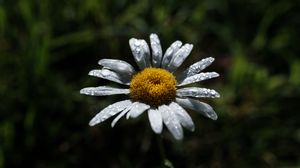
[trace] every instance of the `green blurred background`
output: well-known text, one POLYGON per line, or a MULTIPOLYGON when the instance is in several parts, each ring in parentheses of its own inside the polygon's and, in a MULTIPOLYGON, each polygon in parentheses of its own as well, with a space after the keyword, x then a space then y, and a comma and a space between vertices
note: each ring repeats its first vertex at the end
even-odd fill
POLYGON ((133 120, 122 119, 114 129, 110 127, 110 120, 95 127, 89 127, 88 122, 94 115, 107 105, 125 98, 121 96, 95 97, 80 95, 79 90, 84 87, 112 84, 107 81, 87 76, 91 69, 99 68, 97 61, 103 58, 123 59, 137 67, 133 60, 128 43, 129 38, 134 37, 148 39, 149 34, 154 32, 159 35, 164 51, 175 39, 194 44, 194 49, 181 69, 207 56, 213 56, 217 60, 206 70, 220 72, 221 78, 199 83, 199 86, 215 89, 221 93, 221 99, 202 99, 212 105, 220 118, 216 121, 210 120, 194 112, 190 112, 196 126, 195 132, 185 131, 185 139, 181 142, 176 142, 165 128, 162 137, 166 155, 175 167, 219 168, 226 167, 276 167, 293 168, 300 167, 300 5, 299 1, 277 0, 251 0, 247 1, 229 0, 204 0, 200 1, 188 0, 161 1, 141 0, 129 1, 122 0, 0 0, 0 150, 0 167, 35 167, 39 168, 92 167, 162 167, 162 158, 157 137, 151 130, 146 115, 133 120))

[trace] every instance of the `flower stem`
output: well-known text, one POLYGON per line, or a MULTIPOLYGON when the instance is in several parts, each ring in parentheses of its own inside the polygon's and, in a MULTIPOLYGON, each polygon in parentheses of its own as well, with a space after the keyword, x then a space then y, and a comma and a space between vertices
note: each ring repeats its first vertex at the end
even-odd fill
POLYGON ((163 138, 159 135, 157 135, 157 142, 160 153, 162 159, 162 163, 164 166, 165 167, 170 168, 174 168, 173 164, 172 163, 166 156, 164 146, 162 139, 163 138))

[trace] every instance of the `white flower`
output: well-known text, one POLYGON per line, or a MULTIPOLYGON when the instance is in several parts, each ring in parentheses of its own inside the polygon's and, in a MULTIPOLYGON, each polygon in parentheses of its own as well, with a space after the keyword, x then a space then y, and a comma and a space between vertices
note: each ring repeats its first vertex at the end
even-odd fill
POLYGON ((194 132, 194 124, 191 118, 184 108, 190 109, 198 112, 211 119, 216 120, 217 115, 209 104, 191 98, 189 97, 200 98, 217 98, 221 96, 215 90, 195 87, 182 87, 190 84, 217 77, 220 75, 215 72, 200 72, 214 61, 214 58, 210 57, 195 63, 177 76, 173 74, 176 70, 184 61, 190 53, 193 47, 193 44, 184 44, 183 46, 181 41, 175 41, 167 50, 163 56, 159 38, 156 34, 150 34, 150 46, 152 50, 152 58, 149 47, 145 40, 132 38, 128 41, 133 54, 134 58, 140 69, 138 72, 128 63, 122 60, 110 59, 101 59, 98 63, 104 68, 90 71, 89 75, 98 77, 124 85, 129 86, 129 89, 115 88, 107 86, 90 87, 81 89, 79 93, 94 96, 103 96, 121 94, 126 94, 130 96, 130 99, 114 103, 110 105, 101 111, 90 121, 89 125, 93 126, 102 122, 113 116, 119 114, 111 123, 112 128, 122 116, 126 115, 126 118, 135 118, 147 111, 151 127, 155 133, 160 134, 164 124, 176 139, 179 140, 183 138, 183 133, 182 126, 194 132))

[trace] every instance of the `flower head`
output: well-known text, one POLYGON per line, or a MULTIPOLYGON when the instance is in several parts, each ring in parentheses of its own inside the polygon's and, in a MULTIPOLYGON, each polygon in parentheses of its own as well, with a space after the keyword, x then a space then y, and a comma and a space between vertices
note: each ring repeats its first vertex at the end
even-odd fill
POLYGON ((101 111, 90 121, 89 125, 93 126, 100 123, 113 116, 117 115, 110 125, 114 126, 120 118, 126 115, 126 118, 135 118, 147 111, 150 124, 153 131, 158 134, 162 133, 163 123, 177 140, 183 139, 183 133, 182 126, 194 132, 195 127, 191 118, 184 108, 193 110, 199 112, 205 116, 214 120, 217 120, 217 115, 210 105, 192 98, 217 98, 221 96, 215 90, 196 87, 183 87, 190 84, 217 77, 220 75, 215 72, 200 72, 214 61, 214 58, 210 57, 201 60, 191 65, 184 71, 175 76, 174 73, 177 69, 184 61, 190 53, 193 47, 192 43, 182 45, 182 42, 176 41, 169 47, 163 55, 159 39, 156 34, 150 34, 150 46, 152 50, 152 56, 150 53, 150 49, 145 40, 132 38, 128 41, 133 54, 134 58, 140 69, 138 72, 128 63, 122 60, 110 59, 103 59, 98 62, 102 67, 102 69, 89 71, 89 75, 98 77, 124 85, 129 86, 129 89, 115 88, 107 86, 90 87, 81 89, 79 93, 94 96, 103 96, 121 94, 129 95, 130 99, 117 102, 108 106, 101 111))

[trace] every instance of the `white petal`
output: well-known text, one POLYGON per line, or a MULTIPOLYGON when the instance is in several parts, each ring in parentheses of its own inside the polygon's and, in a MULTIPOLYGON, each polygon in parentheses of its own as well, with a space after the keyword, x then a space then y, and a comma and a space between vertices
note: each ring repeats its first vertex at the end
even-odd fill
POLYGON ((135 118, 142 114, 142 113, 150 108, 150 106, 140 102, 134 102, 133 106, 129 112, 128 112, 126 117, 127 119, 130 118, 135 118))
POLYGON ((127 75, 131 77, 136 73, 133 67, 128 63, 124 61, 115 59, 102 59, 97 63, 100 65, 101 65, 107 69, 109 69, 113 71, 119 73, 117 74, 127 75))
POLYGON ((164 124, 166 125, 168 129, 174 137, 175 139, 179 140, 183 139, 183 131, 179 121, 176 114, 173 112, 171 108, 165 105, 161 105, 158 110, 162 115, 164 124))
POLYGON ((220 96, 220 94, 214 90, 212 89, 201 88, 195 87, 185 87, 187 88, 182 88, 177 90, 176 93, 177 96, 182 97, 194 97, 199 98, 206 97, 215 98, 219 98, 220 96))
POLYGON ((130 93, 129 89, 123 89, 115 88, 107 86, 100 86, 98 87, 89 87, 81 89, 80 92, 82 94, 94 96, 104 96, 108 95, 123 94, 128 94, 130 93))
POLYGON ((148 111, 148 115, 149 121, 153 131, 158 134, 160 134, 161 133, 163 128, 162 115, 160 111, 153 109, 149 109, 148 111))
POLYGON ((150 37, 150 41, 152 52, 152 65, 155 67, 160 67, 162 59, 162 50, 159 38, 158 37, 156 34, 151 34, 150 37))
POLYGON ((179 50, 182 44, 182 42, 180 41, 175 41, 175 42, 171 44, 171 45, 166 51, 163 57, 163 58, 162 62, 161 67, 166 68, 167 68, 169 64, 172 59, 173 55, 179 50))
POLYGON ((129 40, 129 44, 133 54, 134 58, 140 69, 143 69, 147 67, 150 67, 150 50, 148 45, 145 40, 132 38, 129 40))
POLYGON ((90 71, 88 75, 97 77, 108 80, 115 82, 120 84, 129 85, 130 81, 131 78, 129 77, 122 76, 120 75, 115 72, 111 71, 107 69, 103 69, 101 70, 94 70, 90 71))
POLYGON ((178 84, 177 86, 181 86, 186 85, 193 83, 200 82, 198 81, 203 81, 208 79, 215 78, 219 76, 219 74, 215 72, 204 72, 206 73, 201 73, 188 77, 178 84))
POLYGON ((174 72, 184 61, 188 56, 192 50, 193 46, 192 44, 186 44, 180 48, 174 55, 168 66, 169 67, 165 67, 171 72, 174 72))
POLYGON ((213 109, 210 105, 200 101, 188 98, 184 99, 176 98, 176 102, 183 107, 186 108, 199 112, 203 115, 213 120, 217 120, 218 116, 217 115, 213 109))
POLYGON ((174 102, 172 102, 169 106, 177 116, 178 119, 182 126, 190 130, 190 131, 194 131, 195 127, 193 122, 190 116, 181 106, 174 102))
POLYGON ((194 75, 197 74, 210 65, 214 60, 214 58, 213 57, 209 57, 204 59, 203 59, 193 64, 189 67, 183 72, 179 75, 178 74, 177 81, 179 81, 180 82, 186 78, 194 75))
POLYGON ((130 110, 126 115, 126 119, 129 119, 130 115, 130 111, 131 111, 133 106, 134 108, 138 102, 133 102, 132 106, 131 104, 131 109, 130 110))
POLYGON ((112 116, 113 116, 125 109, 127 107, 131 105, 133 103, 129 100, 125 100, 123 101, 117 102, 113 104, 112 104, 105 108, 101 111, 94 117, 92 119, 89 123, 90 126, 93 126, 104 121, 112 116))
POLYGON ((133 104, 132 104, 128 106, 112 121, 111 126, 112 127, 114 127, 117 122, 118 122, 121 117, 122 117, 132 108, 133 104))

